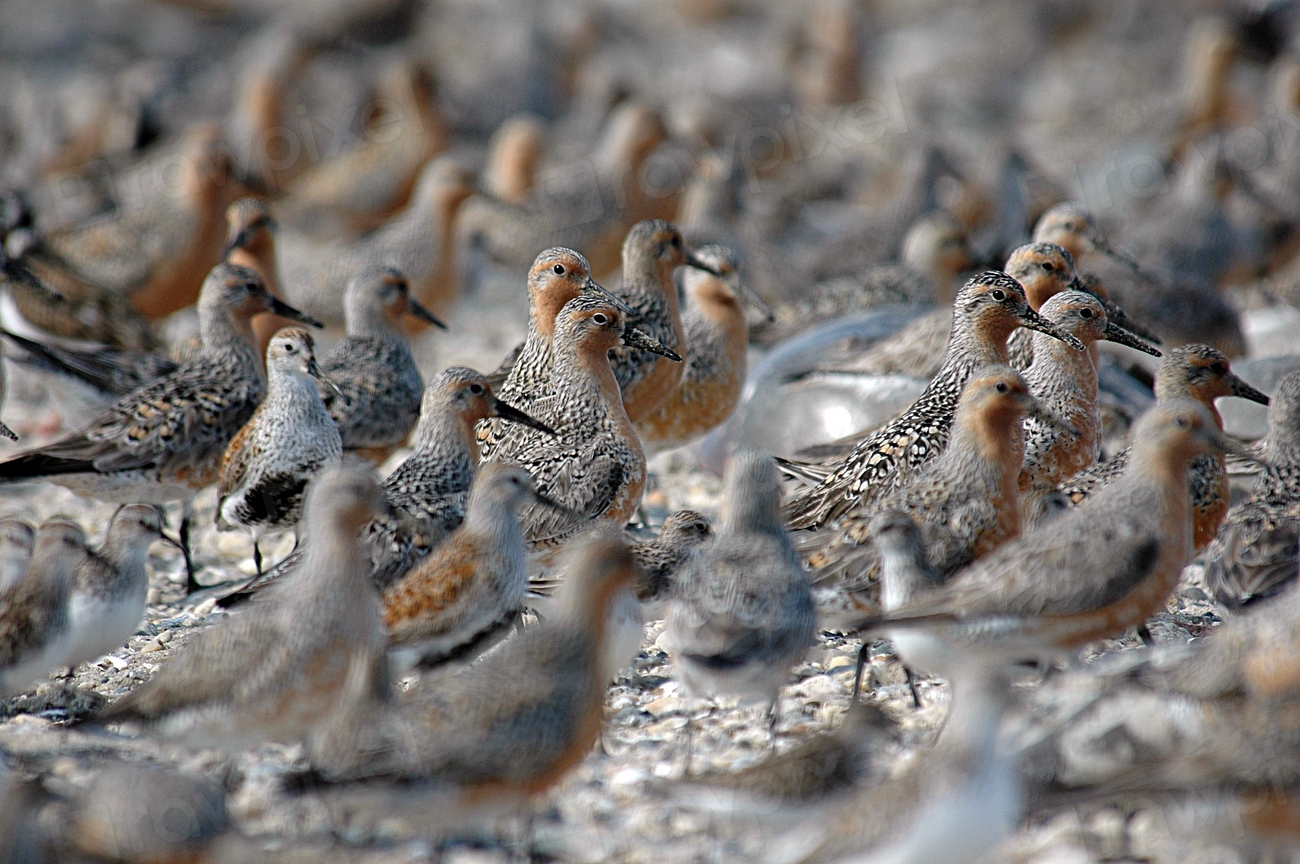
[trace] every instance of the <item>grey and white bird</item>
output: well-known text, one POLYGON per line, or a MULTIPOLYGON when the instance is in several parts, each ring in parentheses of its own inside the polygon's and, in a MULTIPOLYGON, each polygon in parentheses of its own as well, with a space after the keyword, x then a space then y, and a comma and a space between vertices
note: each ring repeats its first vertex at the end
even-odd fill
POLYGON ((210 746, 240 747, 265 741, 308 742, 342 704, 342 694, 359 687, 369 692, 383 692, 385 639, 378 611, 378 599, 359 540, 361 529, 386 507, 372 474, 357 468, 339 465, 326 468, 307 490, 303 527, 312 539, 301 565, 245 611, 201 633, 148 682, 107 707, 95 720, 99 722, 142 721, 159 733, 210 746))
POLYGON ((348 283, 344 301, 347 336, 319 362, 321 370, 336 387, 320 386, 321 396, 339 429, 345 450, 377 450, 374 461, 382 461, 393 448, 404 442, 418 418, 424 383, 404 334, 397 328, 404 314, 445 329, 445 325, 411 296, 406 278, 395 268, 373 264, 360 270, 348 283))
POLYGON ((150 545, 159 540, 172 541, 163 534, 162 513, 155 506, 135 504, 122 506, 114 513, 101 548, 88 552, 76 569, 70 600, 70 639, 62 664, 74 669, 83 662, 93 660, 122 646, 136 633, 145 614, 148 586, 147 558, 150 545))
POLYGON ((253 415, 232 439, 223 456, 219 484, 216 523, 220 530, 247 529, 254 534, 254 559, 259 575, 262 571, 262 559, 258 543, 263 533, 294 528, 301 517, 304 491, 308 483, 324 465, 341 458, 343 448, 339 431, 317 392, 317 380, 329 384, 314 361, 312 336, 300 328, 285 328, 274 336, 267 348, 268 393, 253 415))
POLYGON ((816 618, 808 580, 780 516, 780 493, 775 465, 767 453, 741 449, 730 457, 725 474, 723 505, 715 542, 680 571, 666 620, 665 637, 675 668, 687 692, 697 697, 730 694, 767 703, 772 709, 774 728, 779 690, 812 643, 816 618))
POLYGON ((32 558, 25 575, 9 592, 0 597, 0 697, 23 691, 62 665, 70 634, 69 601, 75 571, 86 555, 86 537, 79 525, 63 520, 52 520, 42 525, 35 535, 32 558))

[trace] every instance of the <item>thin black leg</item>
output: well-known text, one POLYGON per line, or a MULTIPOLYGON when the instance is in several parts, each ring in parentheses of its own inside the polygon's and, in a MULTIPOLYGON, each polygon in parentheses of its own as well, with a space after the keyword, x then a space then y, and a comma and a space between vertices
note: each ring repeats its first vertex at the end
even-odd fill
POLYGON ((857 655, 854 683, 850 705, 856 705, 860 697, 863 677, 866 665, 869 648, 869 643, 864 640, 857 655))
POLYGON ((187 503, 183 509, 178 535, 185 563, 187 581, 186 582, 186 593, 190 594, 203 588, 196 578, 191 551, 190 538, 190 508, 187 503))
POLYGON ((256 575, 260 578, 263 574, 263 560, 259 544, 259 539, 255 537, 253 556, 255 565, 256 575))
POLYGON ((1137 627, 1137 634, 1146 647, 1154 647, 1156 643, 1146 623, 1145 622, 1137 627))
POLYGON ((921 699, 919 694, 917 677, 914 671, 909 667, 905 666, 904 668, 907 681, 914 705, 914 708, 918 709, 922 707, 921 699))

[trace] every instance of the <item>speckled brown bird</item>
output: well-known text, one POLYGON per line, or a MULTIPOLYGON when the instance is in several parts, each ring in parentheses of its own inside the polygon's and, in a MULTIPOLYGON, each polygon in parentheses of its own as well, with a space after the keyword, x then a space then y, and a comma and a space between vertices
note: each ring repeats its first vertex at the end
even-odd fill
POLYGON ((634 582, 632 559, 618 532, 608 532, 584 541, 573 554, 555 612, 468 667, 435 675, 401 698, 392 712, 375 705, 370 724, 349 717, 332 747, 321 747, 312 755, 317 777, 336 782, 371 778, 386 781, 326 789, 325 802, 351 824, 401 821, 417 834, 434 836, 470 830, 479 818, 527 810, 536 797, 552 787, 590 752, 601 730, 607 685, 604 657, 608 650, 606 627, 611 601, 634 582))
MULTIPOLYGON (((1267 405, 1268 397, 1231 372, 1229 360, 1216 349, 1202 345, 1181 345, 1166 352, 1157 371, 1155 386, 1157 402, 1174 399, 1191 398, 1206 406, 1221 429, 1223 424, 1214 403, 1216 398, 1234 396, 1267 405)), ((1195 545, 1198 550, 1204 548, 1218 531, 1229 504, 1228 481, 1222 456, 1206 455, 1193 460, 1188 480, 1192 490, 1195 525, 1195 545)), ((1121 474, 1130 456, 1126 447, 1107 461, 1077 474, 1059 487, 1073 503, 1077 504, 1121 474)))
POLYGON ((775 732, 779 691, 789 678, 792 667, 806 654, 814 639, 816 618, 808 580, 781 519, 779 481, 770 454, 742 448, 731 455, 726 466, 722 508, 715 540, 679 572, 665 622, 665 641, 677 675, 688 694, 709 699, 724 693, 764 703, 771 709, 771 729, 775 732))
POLYGON ((1268 465, 1259 475, 1248 499, 1230 509, 1217 535, 1204 550, 1205 581, 1215 599, 1232 609, 1274 595, 1293 584, 1300 566, 1300 436, 1300 373, 1291 373, 1281 379, 1273 393, 1269 410, 1269 429, 1264 457, 1268 465))
MULTIPOLYGON (((672 351, 680 353, 686 349, 678 289, 674 276, 676 268, 686 266, 717 276, 718 272, 697 257, 688 247, 676 227, 662 219, 638 221, 629 231, 622 249, 622 282, 612 292, 634 311, 627 318, 627 326, 634 327, 672 351)), ((630 419, 635 423, 653 411, 677 389, 684 372, 682 358, 620 346, 611 351, 611 361, 630 419)))
POLYGON ((695 511, 683 510, 671 514, 661 527, 659 535, 651 539, 634 542, 631 548, 637 574, 636 595, 650 619, 659 618, 662 604, 670 598, 677 573, 690 556, 714 537, 710 521, 695 511))
MULTIPOLYGON (((814 466, 810 474, 817 483, 788 501, 785 509, 793 529, 817 528, 839 519, 904 481, 906 477, 939 454, 946 445, 953 416, 961 391, 976 369, 989 364, 1007 363, 1006 338, 1020 325, 1051 334, 1081 351, 1083 343, 1055 328, 1030 309, 1020 284, 1003 272, 989 271, 969 280, 955 300, 952 328, 944 363, 925 391, 904 413, 863 440, 846 459, 823 466, 814 466)), ((795 472, 806 466, 794 465, 795 472)))
MULTIPOLYGON (((551 393, 551 376, 554 363, 553 342, 556 318, 565 304, 583 294, 601 297, 628 315, 632 310, 592 279, 588 263, 582 255, 570 249, 558 247, 542 251, 533 262, 527 280, 530 309, 526 340, 514 349, 499 368, 489 378, 495 391, 504 399, 525 409, 532 403, 543 399, 551 393)), ((491 455, 504 428, 491 421, 479 425, 478 436, 484 457, 491 455)))
POLYGON ((34 529, 30 523, 16 518, 0 519, 0 596, 19 582, 25 573, 30 562, 34 539, 34 529))
POLYGON ((685 347, 682 375, 679 384, 659 405, 636 424, 644 446, 650 453, 682 446, 719 425, 730 416, 739 402, 747 374, 748 332, 742 303, 747 303, 770 315, 765 304, 742 279, 736 254, 722 246, 707 246, 696 251, 696 257, 721 275, 715 275, 692 267, 682 270, 682 281, 689 303, 682 317, 685 347))
MULTIPOLYGON (((1025 421, 1025 459, 1018 484, 1023 495, 1033 487, 1053 488, 1062 481, 1095 464, 1100 454, 1102 424, 1098 399, 1097 369, 1092 359, 1050 337, 1035 335, 1032 346, 1032 363, 1025 371, 1025 378, 1039 403, 1058 423, 1046 424, 1032 418, 1025 421)), ((1042 306, 1040 313, 1064 332, 1071 334, 1089 348, 1104 339, 1159 357, 1159 351, 1110 321, 1102 302, 1085 292, 1071 290, 1055 295, 1042 306)))
POLYGON ((801 554, 814 574, 814 592, 824 624, 842 623, 880 607, 879 554, 870 541, 876 513, 900 509, 918 523, 928 564, 941 580, 1020 534, 1018 478, 1025 453, 1022 420, 1040 416, 1048 426, 1062 422, 1044 413, 1023 377, 1007 366, 986 366, 976 371, 962 393, 954 418, 951 436, 943 452, 908 481, 872 506, 798 540, 801 554))
POLYGON ((323 377, 314 357, 314 341, 304 329, 288 328, 279 332, 271 341, 267 351, 268 391, 249 421, 233 436, 222 457, 215 522, 219 530, 247 529, 254 536, 254 562, 258 574, 262 574, 262 557, 258 543, 264 533, 296 528, 301 517, 303 497, 308 483, 325 465, 340 460, 344 451, 338 428, 326 409, 317 390, 317 381, 323 377))
MULTIPOLYGON (((1195 455, 1243 450, 1221 433, 1208 409, 1193 400, 1180 399, 1155 406, 1141 417, 1134 430, 1133 456, 1122 476, 1074 509, 1013 540, 961 572, 937 590, 920 594, 898 609, 871 622, 871 626, 916 630, 902 658, 912 667, 943 677, 972 650, 994 651, 1009 660, 1050 661, 1085 644, 1139 626, 1166 603, 1193 552, 1192 506, 1185 471, 1195 455)), ((923 571, 929 568, 923 560, 915 563, 923 571)))
POLYGON ((602 521, 622 528, 640 503, 645 481, 645 459, 638 436, 628 417, 607 353, 620 343, 655 352, 668 350, 645 334, 624 325, 624 315, 600 296, 582 294, 567 303, 556 318, 552 349, 554 356, 550 396, 528 406, 529 414, 556 431, 553 437, 527 428, 511 428, 489 459, 521 465, 534 477, 539 491, 582 518, 540 506, 526 506, 521 515, 530 548, 554 548, 571 536, 587 521, 602 521))
POLYGON ((77 525, 63 520, 50 520, 36 530, 31 560, 22 579, 0 598, 0 696, 8 696, 28 688, 63 664, 70 640, 69 600, 77 567, 87 555, 85 532, 77 525))

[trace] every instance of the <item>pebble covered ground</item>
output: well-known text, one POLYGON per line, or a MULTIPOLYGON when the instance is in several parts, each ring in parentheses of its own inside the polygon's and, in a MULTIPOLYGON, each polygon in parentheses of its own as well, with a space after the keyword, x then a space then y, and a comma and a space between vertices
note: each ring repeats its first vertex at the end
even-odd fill
MULTIPOLYGON (((823 632, 782 694, 774 744, 765 707, 685 698, 661 647, 662 621, 647 622, 642 653, 608 691, 603 743, 539 805, 532 826, 532 855, 571 861, 681 862, 754 860, 777 830, 793 823, 774 814, 730 816, 684 795, 683 777, 743 769, 840 724, 849 706, 859 640, 823 632)), ((442 849, 408 835, 410 824, 338 824, 315 797, 284 794, 281 777, 304 766, 301 751, 276 747, 233 755, 176 750, 141 740, 61 727, 139 685, 198 633, 232 614, 214 604, 220 589, 184 597, 183 561, 176 549, 156 543, 152 558, 147 619, 126 647, 0 705, 0 746, 30 770, 46 770, 69 783, 89 782, 88 756, 120 751, 124 758, 154 760, 217 777, 228 789, 228 809, 241 836, 232 855, 265 854, 295 860, 343 859, 372 861, 495 861, 518 857, 520 826, 508 824, 495 836, 442 849)), ((1179 860, 1173 832, 1162 834, 1148 821, 1094 815, 1085 820, 1071 816, 1025 831, 1010 844, 1019 860, 1063 862, 1111 859, 1114 851, 1140 850, 1151 860, 1179 860)), ((522 329, 521 291, 502 280, 460 307, 452 323, 452 336, 425 336, 415 346, 425 375, 456 362, 489 368, 522 329), (513 315, 485 314, 484 305, 511 310, 513 315)), ((933 740, 947 713, 947 687, 940 681, 921 680, 922 708, 914 707, 902 667, 884 641, 872 644, 865 679, 866 697, 879 703, 898 726, 898 745, 882 759, 900 758, 933 740)), ((684 449, 654 458, 644 510, 652 525, 677 509, 690 508, 715 516, 721 483, 684 449)), ((218 533, 211 524, 215 497, 211 489, 197 498, 194 542, 201 583, 218 586, 253 573, 251 540, 241 532, 218 533)), ((80 499, 58 486, 34 484, 6 490, 3 512, 36 521, 62 514, 79 520, 98 542, 114 506, 80 499)), ((1184 588, 1149 626, 1156 641, 1188 641, 1217 623, 1192 567, 1184 588)), ((27 435, 56 433, 46 382, 10 365, 14 387, 3 417, 27 435)), ((289 534, 262 547, 271 562, 290 552, 294 539, 289 534)), ((1141 645, 1136 636, 1095 646, 1096 652, 1132 649, 1141 645)), ((380 471, 392 470, 406 454, 398 451, 380 471)))

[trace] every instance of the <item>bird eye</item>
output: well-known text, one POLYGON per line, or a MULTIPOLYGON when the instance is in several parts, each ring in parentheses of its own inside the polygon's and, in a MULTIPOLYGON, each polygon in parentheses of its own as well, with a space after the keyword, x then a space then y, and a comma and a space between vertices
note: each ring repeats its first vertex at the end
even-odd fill
POLYGON ((484 393, 484 387, 480 384, 475 383, 470 385, 469 389, 472 394, 476 395, 480 395, 484 393))
POLYGON ((1191 428, 1193 424, 1191 418, 1185 415, 1178 417, 1177 422, 1178 426, 1183 429, 1187 429, 1191 428))
POLYGON ((1092 319, 1094 314, 1092 309, 1088 308, 1080 309, 1080 316, 1084 319, 1092 319))
POLYGON ((991 295, 995 301, 1000 302, 1005 301, 1007 296, 1005 292, 999 289, 992 291, 991 295))
POLYGON ((1003 394, 1009 392, 1009 386, 1004 382, 1000 382, 995 386, 996 392, 1003 394))
POLYGON ((563 276, 566 272, 566 268, 561 264, 558 263, 553 266, 553 272, 557 275, 563 276))
POLYGON ((605 325, 611 322, 610 321, 609 317, 603 313, 597 313, 592 316, 592 321, 598 325, 605 325))
POLYGON ((289 344, 284 347, 287 354, 294 354, 297 350, 295 345, 289 344))
POLYGON ((1055 267, 1053 263, 1049 261, 1044 261, 1046 262, 1042 262, 1041 266, 1043 270, 1050 273, 1055 271, 1055 267))
POLYGON ((674 235, 671 240, 672 246, 677 247, 681 247, 683 241, 680 235, 674 235))
POLYGON ((1214 374, 1219 375, 1226 373, 1227 369, 1226 365, 1221 362, 1214 362, 1209 368, 1214 374))

